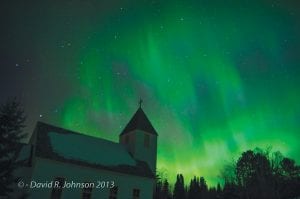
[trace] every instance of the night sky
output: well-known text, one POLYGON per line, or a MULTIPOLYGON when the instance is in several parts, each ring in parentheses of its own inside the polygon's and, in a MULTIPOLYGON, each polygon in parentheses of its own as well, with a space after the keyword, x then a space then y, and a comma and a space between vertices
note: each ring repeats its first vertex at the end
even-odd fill
POLYGON ((137 109, 140 97, 144 100, 143 108, 159 135, 158 158, 158 170, 172 181, 177 173, 181 172, 188 178, 194 175, 204 176, 211 185, 219 181, 218 177, 223 166, 237 157, 242 152, 248 149, 272 147, 273 151, 279 150, 284 154, 300 162, 300 67, 300 6, 298 0, 271 0, 217 1, 205 0, 183 1, 170 0, 160 1, 122 1, 70 0, 56 1, 17 1, 1 2, 0 63, 0 103, 8 98, 16 96, 23 102, 28 116, 26 131, 31 132, 38 120, 87 134, 115 141, 122 130, 137 109))

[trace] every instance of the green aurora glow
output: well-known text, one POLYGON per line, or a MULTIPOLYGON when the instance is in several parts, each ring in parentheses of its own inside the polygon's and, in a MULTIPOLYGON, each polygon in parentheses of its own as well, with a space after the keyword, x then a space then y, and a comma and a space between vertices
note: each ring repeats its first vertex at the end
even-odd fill
MULTIPOLYGON (((58 69, 75 76, 63 80, 73 87, 63 100, 62 111, 54 121, 62 127, 99 137, 116 141, 119 134, 138 107, 138 100, 141 96, 144 100, 144 110, 159 134, 158 157, 158 170, 166 173, 167 177, 173 181, 177 173, 183 173, 186 178, 194 176, 204 176, 211 185, 219 181, 219 173, 223 166, 244 151, 258 147, 265 148, 271 146, 274 151, 278 150, 300 163, 300 147, 299 143, 300 133, 300 77, 299 57, 300 41, 299 24, 292 5, 283 2, 259 1, 240 2, 230 1, 225 4, 220 1, 202 1, 175 1, 132 3, 117 2, 102 7, 93 1, 78 2, 67 10, 67 4, 49 8, 48 29, 54 36, 44 43, 45 48, 62 40, 72 41, 69 51, 63 50, 52 49, 53 57, 61 60, 53 62, 65 69, 58 69), (71 25, 66 27, 62 21, 72 15, 71 25), (64 40, 59 37, 52 27, 56 30, 61 30, 64 40)), ((42 42, 46 35, 39 35, 37 40, 42 42)), ((45 69, 52 65, 45 61, 45 69)))
POLYGON ((273 16, 260 16, 265 8, 250 9, 257 13, 244 13, 245 9, 236 10, 234 14, 225 9, 218 9, 218 18, 214 13, 196 10, 196 8, 188 8, 183 5, 166 7, 158 17, 145 22, 130 18, 124 19, 132 22, 114 28, 120 33, 120 38, 115 40, 109 35, 104 35, 108 46, 104 52, 97 52, 93 47, 100 45, 103 40, 94 39, 87 43, 87 50, 82 53, 80 69, 81 79, 77 83, 82 89, 80 94, 66 104, 62 124, 69 128, 74 128, 74 123, 82 126, 74 129, 84 132, 96 132, 92 135, 100 136, 95 125, 98 121, 88 118, 92 113, 106 115, 111 119, 118 117, 115 113, 122 112, 129 119, 135 110, 130 106, 141 96, 145 101, 145 109, 159 133, 158 168, 172 178, 179 172, 188 177, 195 175, 205 176, 209 183, 217 182, 219 172, 224 164, 243 151, 257 147, 265 148, 269 146, 299 160, 299 125, 294 119, 299 113, 299 87, 292 83, 290 78, 286 79, 280 74, 272 74, 273 70, 281 70, 287 67, 278 65, 283 58, 279 35, 280 22, 268 23, 273 16), (120 70, 119 77, 111 77, 114 72, 120 70), (105 58, 107 54, 111 55, 115 61, 105 58))

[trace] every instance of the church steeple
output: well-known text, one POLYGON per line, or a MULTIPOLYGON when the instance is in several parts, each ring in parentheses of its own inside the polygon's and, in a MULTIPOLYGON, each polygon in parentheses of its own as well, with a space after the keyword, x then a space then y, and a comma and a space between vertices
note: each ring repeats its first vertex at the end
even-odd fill
POLYGON ((126 126, 120 134, 119 138, 119 142, 126 147, 128 151, 135 159, 143 161, 147 163, 154 174, 156 170, 157 148, 157 137, 158 135, 156 131, 148 118, 142 108, 142 98, 139 102, 139 107, 138 109, 126 126))
POLYGON ((140 106, 129 122, 121 133, 120 135, 123 135, 129 133, 134 130, 142 130, 149 133, 154 135, 158 135, 156 131, 152 125, 150 121, 144 112, 140 104, 140 106))
POLYGON ((142 106, 143 101, 140 97, 139 104, 139 108, 143 107, 142 106))

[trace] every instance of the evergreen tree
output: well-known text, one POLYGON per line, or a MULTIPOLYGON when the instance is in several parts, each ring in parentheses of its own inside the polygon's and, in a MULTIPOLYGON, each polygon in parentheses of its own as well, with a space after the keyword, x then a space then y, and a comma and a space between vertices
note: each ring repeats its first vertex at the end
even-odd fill
POLYGON ((200 198, 202 199, 207 198, 208 188, 205 180, 204 177, 200 177, 199 186, 200 198))
POLYGON ((154 199, 161 199, 162 191, 162 184, 160 180, 156 182, 155 192, 154 195, 154 199))
POLYGON ((195 176, 193 179, 191 179, 190 185, 188 191, 188 199, 197 199, 199 195, 199 184, 195 176))
POLYGON ((161 199, 170 199, 171 197, 171 195, 169 189, 169 184, 167 180, 168 179, 165 179, 162 186, 161 197, 161 199))
POLYGON ((222 198, 225 199, 233 199, 246 198, 244 197, 239 197, 238 190, 238 186, 233 183, 228 182, 226 183, 225 181, 225 183, 222 194, 222 198))
POLYGON ((219 184, 218 182, 216 191, 219 193, 222 191, 220 183, 219 184))
POLYGON ((24 111, 19 102, 15 99, 12 100, 0 106, 0 112, 0 196, 7 196, 12 190, 11 186, 16 180, 13 174, 14 170, 18 167, 17 157, 17 147, 21 139, 25 137, 25 133, 22 133, 22 129, 24 128, 24 124, 25 120, 24 111))
POLYGON ((184 183, 184 179, 182 174, 178 174, 177 177, 175 184, 173 196, 174 199, 185 199, 185 192, 184 183))
POLYGON ((216 193, 216 197, 214 198, 220 198, 221 197, 222 189, 220 183, 217 184, 216 193))
POLYGON ((209 189, 208 192, 207 197, 205 198, 210 199, 216 199, 217 197, 217 192, 215 187, 213 187, 209 189))

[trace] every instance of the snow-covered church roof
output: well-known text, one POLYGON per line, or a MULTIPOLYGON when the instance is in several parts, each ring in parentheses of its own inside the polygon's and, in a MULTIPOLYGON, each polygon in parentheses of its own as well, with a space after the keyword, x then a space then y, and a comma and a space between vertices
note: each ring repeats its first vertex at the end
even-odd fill
POLYGON ((48 124, 39 121, 35 129, 36 141, 36 156, 65 162, 75 164, 113 171, 124 173, 153 178, 154 176, 147 163, 142 161, 136 160, 130 155, 123 145, 103 139, 85 135, 48 124))

